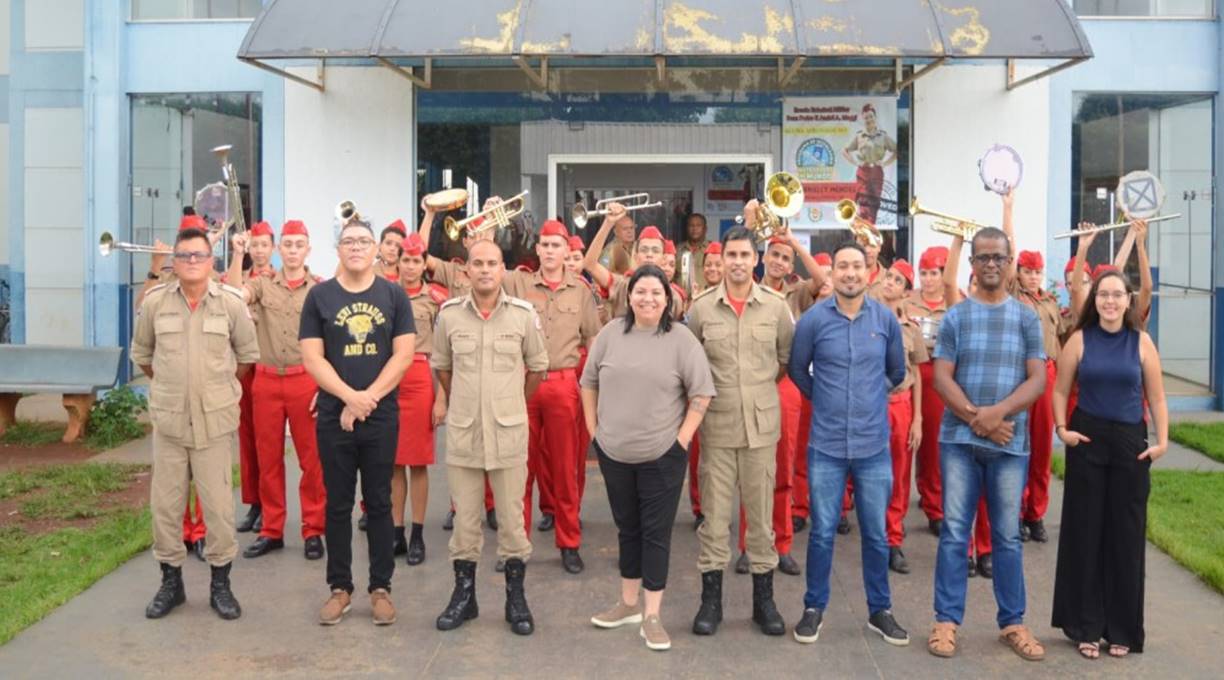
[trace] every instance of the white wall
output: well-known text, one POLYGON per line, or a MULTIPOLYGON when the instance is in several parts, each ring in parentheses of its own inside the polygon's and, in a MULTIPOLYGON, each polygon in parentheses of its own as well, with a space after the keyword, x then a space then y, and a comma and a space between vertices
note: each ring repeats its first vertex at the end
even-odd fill
POLYGON ((82 50, 84 45, 84 0, 28 0, 25 4, 25 51, 49 51, 82 50))
MULTIPOLYGON (((1024 161, 1024 177, 1016 193, 1015 220, 1019 249, 1045 251, 1048 171, 1050 153, 1049 80, 1042 79, 1010 92, 1005 89, 1006 69, 1002 64, 944 66, 914 83, 912 194, 931 209, 1001 227, 1001 200, 996 193, 984 191, 978 173, 977 161, 993 143, 1006 144, 1016 149, 1024 161)), ((915 259, 929 246, 948 244, 950 237, 929 230, 930 218, 920 218, 913 232, 915 259)), ((962 285, 967 284, 969 268, 964 260, 959 269, 962 285)), ((1019 78, 1037 69, 1017 68, 1019 78)))
POLYGON ((82 345, 84 338, 84 237, 83 114, 81 108, 27 108, 25 112, 24 215, 27 262, 25 277, 26 342, 32 344, 82 345))
MULTIPOLYGON (((285 219, 300 219, 306 222, 312 237, 313 251, 308 265, 321 276, 330 277, 338 264, 333 229, 335 204, 343 200, 353 200, 362 214, 372 221, 375 233, 398 217, 411 224, 416 213, 415 180, 412 151, 413 113, 411 84, 384 68, 327 68, 325 93, 289 81, 285 85, 285 152, 285 219)), ((303 76, 314 78, 314 68, 298 70, 303 76)))

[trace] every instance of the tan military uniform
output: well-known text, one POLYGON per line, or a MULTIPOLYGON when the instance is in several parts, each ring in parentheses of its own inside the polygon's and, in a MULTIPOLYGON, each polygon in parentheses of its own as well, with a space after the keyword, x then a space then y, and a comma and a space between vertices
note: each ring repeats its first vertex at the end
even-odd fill
POLYGON ((1009 291, 1012 296, 1029 306, 1035 311, 1041 322, 1043 337, 1043 345, 1047 358, 1057 360, 1061 347, 1061 338, 1068 334, 1072 326, 1070 315, 1064 315, 1055 296, 1043 290, 1037 297, 1021 289, 1017 276, 1013 278, 1009 285, 1009 291))
POLYGON ((447 288, 452 298, 463 297, 471 292, 471 283, 468 277, 465 264, 442 261, 438 261, 434 268, 431 277, 433 281, 447 288))
POLYGON ((782 288, 773 290, 783 295, 793 318, 797 321, 807 309, 811 307, 817 300, 812 293, 810 279, 801 279, 784 282, 782 288))
POLYGON ((302 360, 298 338, 303 304, 310 289, 319 282, 307 269, 304 283, 291 290, 281 270, 270 276, 258 276, 247 279, 246 287, 250 295, 250 305, 256 312, 256 333, 259 345, 260 364, 279 369, 302 366, 302 360))
POLYGON ((580 348, 595 338, 602 326, 589 288, 569 272, 565 272, 562 282, 555 291, 550 288, 540 272, 525 272, 515 271, 507 273, 503 281, 503 290, 510 296, 524 300, 532 304, 541 322, 549 358, 548 370, 553 371, 577 367, 580 359, 580 348))
POLYGON ((478 560, 484 543, 481 525, 486 472, 494 497, 498 523, 498 555, 504 559, 528 559, 532 550, 524 526, 523 499, 527 475, 528 416, 524 391, 526 372, 542 372, 548 368, 548 350, 540 330, 540 323, 532 304, 502 293, 488 319, 483 318, 470 294, 443 303, 435 323, 431 364, 435 371, 452 372, 447 421, 446 454, 450 492, 455 505, 455 525, 449 545, 451 560, 478 560))
POLYGON ((613 274, 623 274, 633 268, 633 250, 634 244, 624 244, 619 241, 614 241, 606 245, 599 258, 599 262, 613 274))
POLYGON ((176 281, 152 289, 143 301, 136 322, 130 354, 134 364, 153 367, 148 410, 153 424, 153 473, 150 504, 153 516, 154 556, 157 561, 179 567, 187 555, 181 535, 182 512, 187 503, 189 485, 193 479, 203 507, 207 532, 205 557, 211 565, 222 566, 231 562, 237 553, 231 467, 235 431, 238 427, 241 387, 235 373, 239 364, 252 364, 260 358, 255 328, 239 291, 210 281, 206 293, 193 312, 176 281))
POLYGON ((949 309, 945 301, 941 301, 937 307, 932 308, 922 299, 920 291, 913 291, 910 298, 910 303, 905 312, 918 326, 929 354, 933 351, 938 335, 937 330, 938 324, 949 309), (921 332, 923 318, 933 318, 937 324, 928 335, 921 332))
POLYGON ((887 268, 877 261, 877 272, 875 278, 871 280, 871 273, 867 272, 868 283, 866 289, 866 294, 879 301, 882 301, 882 291, 884 280, 884 275, 887 270, 887 268))
POLYGON ((930 360, 930 356, 925 345, 918 325, 911 320, 907 318, 901 321, 902 337, 906 360, 906 370, 905 379, 889 392, 893 395, 905 392, 912 388, 916 380, 918 365, 930 360))
POLYGON ((703 287, 704 277, 703 269, 704 265, 705 250, 710 243, 703 240, 699 245, 693 246, 687 241, 677 245, 676 262, 676 272, 673 280, 682 287, 686 285, 687 272, 684 268, 684 257, 685 253, 691 253, 691 260, 689 266, 694 287, 697 291, 686 291, 691 296, 703 287))
POLYGON ((428 355, 432 353, 434 322, 442 304, 448 300, 449 292, 445 287, 434 283, 426 283, 414 293, 408 293, 413 312, 416 335, 414 350, 416 354, 428 355))
POLYGON ((730 559, 729 532, 737 486, 748 520, 746 546, 753 573, 765 573, 775 568, 778 560, 772 527, 773 495, 776 472, 776 445, 781 435, 780 402, 777 384, 780 369, 788 363, 794 331, 794 323, 784 296, 754 283, 743 309, 742 316, 738 316, 727 300, 725 283, 696 297, 689 313, 689 327, 705 348, 717 390, 701 426, 702 449, 698 473, 703 513, 707 519, 698 530, 701 545, 698 566, 702 572, 723 570, 730 559))
MULTIPOLYGON (((628 284, 632 275, 632 271, 622 274, 613 274, 611 286, 609 290, 608 303, 610 318, 619 318, 625 316, 629 307, 629 295, 628 284)), ((685 302, 675 295, 674 288, 671 310, 672 317, 677 320, 681 320, 685 313, 685 302)))

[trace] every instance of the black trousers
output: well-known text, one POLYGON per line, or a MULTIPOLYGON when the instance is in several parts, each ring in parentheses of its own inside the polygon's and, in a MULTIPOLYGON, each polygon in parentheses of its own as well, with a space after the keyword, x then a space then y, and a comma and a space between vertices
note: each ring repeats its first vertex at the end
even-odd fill
POLYGON ((1146 423, 1124 423, 1097 418, 1076 409, 1068 427, 1092 440, 1067 450, 1065 483, 1051 625, 1062 629, 1069 639, 1079 642, 1106 641, 1141 653, 1144 641, 1143 612, 1144 602, 1146 509, 1150 488, 1150 461, 1136 459, 1148 446, 1146 423))
POLYGON ((645 463, 629 464, 614 461, 594 442, 613 517, 618 530, 620 575, 626 579, 642 579, 644 590, 661 591, 665 589, 668 574, 671 536, 687 468, 687 453, 678 443, 674 443, 660 458, 645 463))
POLYGON ((379 408, 363 422, 357 422, 352 433, 341 430, 337 414, 325 414, 320 410, 316 428, 322 471, 327 494, 325 536, 327 551, 326 579, 330 588, 353 592, 352 559, 352 515, 358 472, 367 516, 367 537, 369 557, 369 592, 380 588, 389 590, 394 569, 393 549, 394 537, 391 509, 391 481, 398 437, 398 411, 379 408))

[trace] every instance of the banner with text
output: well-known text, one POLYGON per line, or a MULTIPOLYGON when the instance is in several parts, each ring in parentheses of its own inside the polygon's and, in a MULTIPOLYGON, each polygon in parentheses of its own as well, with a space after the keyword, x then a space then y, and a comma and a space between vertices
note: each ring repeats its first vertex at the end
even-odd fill
POLYGON ((838 221, 837 202, 847 198, 856 204, 858 217, 876 225, 881 230, 895 229, 897 221, 897 116, 896 99, 892 97, 819 97, 815 98, 785 98, 783 104, 783 170, 795 175, 803 183, 805 199, 804 210, 789 221, 793 229, 844 229, 848 226, 838 221))

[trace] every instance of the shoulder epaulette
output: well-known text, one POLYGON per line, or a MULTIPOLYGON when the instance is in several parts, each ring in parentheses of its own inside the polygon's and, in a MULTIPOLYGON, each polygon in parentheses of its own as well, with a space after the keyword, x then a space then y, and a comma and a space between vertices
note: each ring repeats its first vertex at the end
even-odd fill
POLYGON ((719 286, 711 286, 704 289, 693 296, 693 300, 695 301, 704 297, 717 290, 719 286))
POLYGON ((231 294, 235 296, 240 300, 244 300, 244 290, 222 283, 217 286, 223 291, 231 294))
POLYGON ((436 304, 440 305, 446 302, 450 296, 448 289, 440 284, 430 282, 428 285, 428 292, 431 300, 436 304))
POLYGON ((467 295, 455 297, 450 299, 441 304, 440 310, 460 305, 463 301, 467 299, 467 295))
POLYGON ((776 290, 768 286, 758 284, 758 287, 763 291, 785 302, 786 301, 786 297, 785 293, 776 290))
POLYGON ((509 304, 525 309, 534 313, 535 312, 535 308, 530 302, 516 297, 507 295, 506 299, 509 304))
POLYGON ((146 300, 155 293, 160 292, 164 290, 168 287, 168 283, 162 282, 164 283, 159 283, 151 287, 146 293, 144 299, 146 300))

